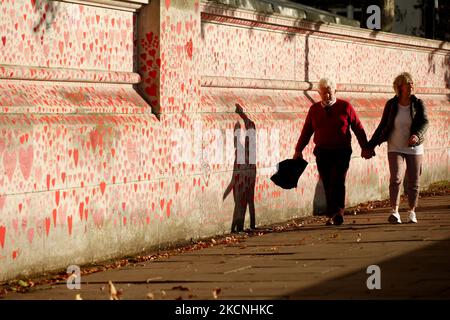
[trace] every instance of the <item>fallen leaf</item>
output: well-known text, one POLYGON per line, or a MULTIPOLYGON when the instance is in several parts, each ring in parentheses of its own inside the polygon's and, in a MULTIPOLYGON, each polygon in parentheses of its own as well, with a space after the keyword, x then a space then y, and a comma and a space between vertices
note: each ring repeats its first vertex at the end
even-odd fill
POLYGON ((247 265, 247 266, 242 267, 230 270, 224 272, 224 274, 232 273, 248 269, 252 267, 251 265, 247 265))
POLYGON ((186 291, 190 291, 190 289, 186 287, 184 287, 180 285, 181 286, 176 286, 171 289, 173 290, 177 290, 186 291))
POLYGON ((146 283, 150 283, 152 281, 162 279, 162 277, 156 277, 152 278, 148 278, 146 281, 146 283))
POLYGON ((0 298, 2 298, 6 296, 7 294, 7 290, 5 289, 1 289, 0 292, 0 298))
POLYGON ((113 281, 109 281, 108 284, 109 286, 110 300, 119 300, 119 296, 118 292, 115 287, 113 283, 111 282, 113 281))
POLYGON ((76 300, 84 300, 82 299, 80 294, 76 294, 75 299, 76 300))
POLYGON ((18 284, 22 287, 27 287, 30 285, 28 283, 22 280, 18 280, 18 284))
POLYGON ((166 292, 163 290, 161 290, 161 293, 164 298, 166 296, 166 292))
POLYGON ((154 294, 152 293, 148 293, 147 296, 148 299, 153 300, 154 300, 154 294))
POLYGON ((219 294, 220 294, 221 290, 221 288, 215 288, 212 292, 214 300, 215 299, 217 299, 219 294))
POLYGON ((358 244, 361 240, 361 233, 358 233, 356 241, 358 244))

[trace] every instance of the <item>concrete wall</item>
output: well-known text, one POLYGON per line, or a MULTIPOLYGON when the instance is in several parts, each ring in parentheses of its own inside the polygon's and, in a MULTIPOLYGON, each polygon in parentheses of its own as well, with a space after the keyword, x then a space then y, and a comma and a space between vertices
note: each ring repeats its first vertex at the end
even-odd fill
MULTIPOLYGON (((205 2, 194 0, 153 1, 135 14, 134 8, 46 1, 0 0, 0 110, 0 166, 3 172, 0 176, 0 280, 31 273, 47 271, 133 253, 181 240, 229 232, 235 209, 254 201, 257 225, 312 214, 314 199, 323 200, 317 190, 318 177, 310 144, 304 152, 310 163, 296 190, 285 191, 274 186, 269 179, 278 161, 292 156, 308 108, 318 96, 313 87, 322 75, 333 75, 338 83, 338 96, 348 100, 354 105, 370 136, 377 124, 386 100, 393 96, 391 82, 400 71, 409 71, 415 76, 419 95, 427 104, 431 122, 427 140, 422 188, 437 180, 449 179, 449 68, 450 44, 410 37, 375 32, 334 24, 305 22, 295 10, 281 10, 276 5, 262 6, 255 1, 205 2), (255 132, 256 164, 235 164, 235 146, 245 145, 245 136, 234 142, 235 128, 247 129, 250 135, 255 132), (241 104, 248 120, 234 112, 236 103, 241 104)), ((347 186, 347 205, 388 195, 386 145, 377 150, 377 157, 369 161, 360 158, 360 150, 354 138, 353 153, 347 186)))

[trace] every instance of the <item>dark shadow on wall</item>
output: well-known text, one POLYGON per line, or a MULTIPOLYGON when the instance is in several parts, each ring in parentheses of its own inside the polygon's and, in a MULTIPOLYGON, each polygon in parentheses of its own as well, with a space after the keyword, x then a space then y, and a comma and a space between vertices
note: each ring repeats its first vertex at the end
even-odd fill
POLYGON ((316 185, 314 194, 313 203, 313 215, 319 216, 324 215, 326 215, 327 207, 324 188, 323 185, 322 180, 319 178, 316 185))
MULTIPOLYGON (((448 255, 450 248, 450 238, 430 242, 433 244, 388 260, 374 262, 380 269, 380 279, 381 289, 367 289, 367 279, 373 275, 373 271, 368 273, 367 269, 368 265, 363 267, 358 270, 303 289, 289 294, 282 298, 295 299, 448 299, 450 292, 450 259, 448 255)), ((380 242, 380 240, 359 242, 361 247, 380 242)), ((394 242, 398 244, 403 243, 422 241, 416 239, 412 240, 400 240, 394 242)), ((339 260, 325 264, 329 266, 339 264, 339 260)), ((343 243, 347 249, 351 244, 343 243)), ((387 240, 385 244, 390 245, 387 240)), ((369 283, 373 283, 371 278, 369 283)))
MULTIPOLYGON (((446 89, 449 89, 450 87, 450 54, 447 54, 445 58, 444 67, 446 68, 445 75, 445 83, 446 89)), ((447 94, 447 101, 449 101, 450 103, 450 94, 447 94)))
MULTIPOLYGON (((41 0, 35 0, 37 1, 31 2, 31 4, 37 14, 38 20, 34 22, 33 27, 33 32, 38 36, 42 36, 45 28, 45 31, 49 30, 53 23, 56 18, 59 9, 60 3, 59 1, 41 0)), ((43 36, 41 39, 41 43, 43 43, 43 36)))
MULTIPOLYGON (((439 47, 435 49, 431 52, 428 55, 428 73, 433 72, 431 73, 436 73, 436 68, 440 66, 437 66, 436 64, 435 57, 438 52, 443 49, 444 45, 448 42, 444 41, 442 41, 439 45, 439 47)), ((447 55, 444 60, 447 65, 447 63, 448 55, 447 55)), ((445 75, 446 81, 447 79, 447 70, 445 75)))
POLYGON ((312 90, 313 88, 313 84, 310 79, 310 59, 309 55, 310 47, 310 36, 315 33, 315 32, 320 30, 320 26, 324 23, 322 22, 316 22, 318 23, 310 24, 310 27, 314 27, 315 31, 307 31, 305 34, 305 55, 304 68, 305 82, 309 84, 309 87, 304 91, 304 95, 308 98, 313 105, 316 101, 312 98, 308 92, 312 90))
POLYGON ((308 91, 312 90, 313 86, 312 82, 310 82, 309 69, 310 62, 309 61, 309 39, 310 35, 314 32, 307 32, 305 36, 305 57, 304 68, 305 80, 309 85, 309 86, 304 92, 304 94, 313 105, 315 102, 308 92, 308 91))
MULTIPOLYGON (((327 207, 326 203, 324 187, 321 179, 319 178, 316 185, 314 194, 313 203, 313 215, 325 215, 327 207)), ((305 62, 304 66, 305 82, 309 83, 309 88, 304 91, 304 95, 309 99, 310 103, 314 104, 316 101, 312 98, 308 92, 313 89, 313 84, 310 80, 310 72, 309 65, 310 67, 309 51, 310 45, 309 40, 311 35, 315 31, 310 31, 305 34, 305 62)), ((322 22, 314 25, 315 30, 318 31, 322 22)))
POLYGON ((245 130, 245 141, 244 146, 240 143, 242 131, 241 125, 239 121, 235 123, 234 130, 234 141, 235 157, 232 178, 224 193, 223 200, 232 192, 235 205, 233 214, 233 218, 231 226, 231 232, 240 232, 244 230, 245 215, 248 207, 250 219, 250 228, 253 229, 256 227, 256 222, 254 198, 256 179, 256 128, 255 124, 245 113, 240 105, 236 103, 236 108, 235 112, 239 115, 244 122, 245 130))

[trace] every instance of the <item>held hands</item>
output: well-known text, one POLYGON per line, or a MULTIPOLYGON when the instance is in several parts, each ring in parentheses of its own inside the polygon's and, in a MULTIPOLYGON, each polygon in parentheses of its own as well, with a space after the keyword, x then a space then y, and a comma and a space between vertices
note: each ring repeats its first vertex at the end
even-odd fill
POLYGON ((369 159, 376 155, 374 149, 366 148, 367 149, 362 149, 361 156, 362 157, 365 159, 369 159))
POLYGON ((408 141, 409 146, 413 146, 417 144, 419 141, 419 140, 418 136, 414 135, 411 135, 411 136, 408 141))

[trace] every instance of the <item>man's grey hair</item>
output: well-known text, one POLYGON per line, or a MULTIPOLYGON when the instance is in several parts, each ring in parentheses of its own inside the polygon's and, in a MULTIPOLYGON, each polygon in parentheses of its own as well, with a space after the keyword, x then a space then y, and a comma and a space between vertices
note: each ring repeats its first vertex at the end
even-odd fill
POLYGON ((320 90, 320 88, 328 88, 328 87, 333 90, 336 90, 336 84, 334 80, 330 78, 324 77, 325 78, 321 78, 318 83, 318 90, 320 90))

